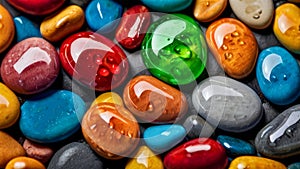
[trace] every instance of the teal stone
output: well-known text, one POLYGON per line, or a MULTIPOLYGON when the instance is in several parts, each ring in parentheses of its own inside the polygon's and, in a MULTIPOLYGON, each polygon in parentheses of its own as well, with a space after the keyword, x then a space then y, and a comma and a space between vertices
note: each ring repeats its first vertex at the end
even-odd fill
POLYGON ((183 126, 175 124, 171 125, 162 125, 152 126, 148 128, 144 131, 144 140, 147 146, 151 149, 156 152, 162 153, 168 150, 169 150, 175 146, 183 140, 186 134, 186 132, 183 126))
POLYGON ((288 165, 287 169, 300 169, 300 162, 296 162, 298 163, 295 163, 288 165))
POLYGON ((14 21, 16 32, 16 38, 17 42, 19 42, 25 39, 32 37, 42 37, 39 29, 36 24, 35 26, 30 20, 23 16, 18 16, 13 19, 14 21))
POLYGON ((245 155, 255 155, 256 153, 256 151, 254 147, 249 143, 240 139, 228 136, 223 135, 219 135, 217 138, 217 141, 225 148, 228 155, 232 157, 235 157, 245 155))
POLYGON ((193 1, 194 0, 141 0, 146 6, 154 10, 162 12, 175 12, 183 10, 190 6, 193 1))
POLYGON ((48 143, 57 142, 66 139, 80 129, 80 123, 83 116, 86 111, 86 107, 85 103, 80 96, 76 94, 66 90, 57 90, 44 93, 26 101, 24 103, 21 107, 21 113, 19 125, 22 132, 27 138, 37 142, 44 143, 48 143))

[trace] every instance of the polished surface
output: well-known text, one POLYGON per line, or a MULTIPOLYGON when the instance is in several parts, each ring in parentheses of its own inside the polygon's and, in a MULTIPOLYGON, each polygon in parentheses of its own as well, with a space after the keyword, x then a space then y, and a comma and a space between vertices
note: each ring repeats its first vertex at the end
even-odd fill
POLYGON ((286 167, 282 163, 266 158, 254 156, 242 156, 234 159, 231 163, 229 167, 229 169, 267 169, 286 169, 286 167))
POLYGON ((40 162, 32 158, 28 157, 17 157, 13 159, 8 162, 5 168, 6 169, 46 169, 46 167, 40 162))
POLYGON ((196 19, 201 22, 209 22, 215 19, 220 16, 225 9, 227 5, 228 0, 196 0, 194 8, 193 14, 196 19))
POLYGON ((0 53, 1 53, 7 49, 13 40, 15 35, 15 30, 14 23, 12 17, 9 12, 5 7, 0 4, 0 37, 1 35, 0 42, 0 53))

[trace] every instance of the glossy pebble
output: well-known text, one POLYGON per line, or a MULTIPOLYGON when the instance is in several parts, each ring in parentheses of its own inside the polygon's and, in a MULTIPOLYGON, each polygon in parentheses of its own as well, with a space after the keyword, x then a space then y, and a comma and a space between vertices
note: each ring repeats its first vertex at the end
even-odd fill
POLYGON ((186 15, 180 14, 169 14, 165 15, 155 22, 151 24, 145 37, 142 44, 142 56, 144 64, 153 75, 159 79, 173 85, 179 85, 191 83, 200 76, 206 66, 207 54, 207 47, 201 30, 197 23, 193 19, 186 15))
POLYGON ((242 156, 234 159, 231 163, 229 167, 229 169, 267 169, 286 169, 286 168, 282 163, 269 159, 261 157, 251 156, 242 156))
POLYGON ((162 153, 167 151, 174 147, 175 146, 183 140, 186 134, 186 132, 183 126, 175 124, 171 124, 173 125, 160 125, 148 127, 144 132, 144 133, 143 137, 146 144, 149 148, 156 152, 162 153))
POLYGON ((300 169, 300 162, 295 162, 297 163, 293 163, 289 165, 288 165, 287 169, 300 169))
POLYGON ((26 139, 23 144, 23 148, 25 149, 26 153, 27 156, 35 159, 45 164, 49 161, 53 154, 54 153, 52 148, 51 148, 46 145, 39 144, 31 141, 27 139, 26 139))
POLYGON ((270 47, 263 50, 259 55, 256 68, 256 77, 260 88, 265 97, 270 101, 275 104, 282 105, 286 105, 291 103, 295 101, 299 97, 300 93, 300 85, 294 85, 300 83, 300 69, 296 59, 285 49, 278 46, 273 46, 275 47, 270 47))
POLYGON ((143 121, 148 122, 161 123, 174 122, 180 119, 183 115, 187 113, 188 108, 188 104, 185 95, 178 90, 159 80, 151 76, 142 75, 134 78, 126 85, 124 89, 123 96, 124 102, 127 108, 136 116, 143 121))
POLYGON ((119 106, 123 106, 123 101, 122 99, 117 93, 113 92, 108 92, 104 93, 98 96, 92 103, 90 107, 91 107, 99 103, 107 103, 105 102, 121 105, 119 106))
POLYGON ((1 75, 2 79, 7 86, 14 91, 21 94, 33 94, 38 93, 46 89, 51 86, 56 79, 59 73, 60 67, 59 57, 57 52, 53 45, 41 38, 34 38, 36 37, 26 39, 18 43, 7 53, 2 62, 1 67, 1 75))
POLYGON ((21 107, 20 128, 22 132, 27 138, 37 142, 46 143, 57 142, 65 139, 75 133, 80 127, 80 122, 86 110, 86 106, 84 101, 76 94, 66 90, 59 90, 55 91, 51 91, 44 93, 26 101, 21 107))
POLYGON ((192 101, 194 106, 200 115, 206 119, 209 123, 223 130, 231 132, 244 132, 251 129, 257 125, 260 121, 263 115, 261 101, 257 94, 250 88, 244 84, 240 82, 230 78, 221 76, 212 76, 199 83, 197 87, 194 90, 192 96, 192 101))
POLYGON ((40 162, 32 158, 28 157, 17 157, 15 158, 10 161, 9 162, 6 166, 5 169, 46 169, 46 167, 40 162))
POLYGON ((15 29, 13 20, 8 10, 1 5, 3 4, 0 4, 0 38, 0 53, 1 53, 7 49, 10 45, 14 38, 15 34, 15 29))
POLYGON ((225 9, 227 5, 227 1, 229 0, 196 0, 193 13, 195 18, 199 21, 202 22, 209 22, 215 19, 222 14, 222 13, 225 9))
POLYGON ((4 132, 0 131, 0 168, 5 168, 6 164, 12 159, 19 156, 25 156, 25 151, 21 145, 9 135, 4 132))
POLYGON ((24 0, 7 0, 7 2, 19 10, 25 13, 32 15, 45 15, 53 13, 56 10, 64 4, 65 0, 24 0))
POLYGON ((274 9, 274 5, 272 0, 250 0, 252 1, 247 0, 243 0, 237 1, 233 0, 229 0, 229 3, 235 15, 243 22, 250 27, 257 29, 263 29, 269 26, 271 23, 273 19, 274 9))
POLYGON ((156 155, 146 146, 141 146, 134 157, 129 160, 125 167, 125 169, 164 169, 163 163, 161 159, 158 155, 156 155))
POLYGON ((183 10, 187 8, 192 4, 193 0, 142 0, 140 1, 148 7, 156 11, 165 12, 177 12, 183 10))
POLYGON ((219 64, 229 76, 238 79, 244 78, 250 74, 254 68, 256 63, 258 52, 258 45, 254 36, 250 29, 246 27, 243 23, 235 19, 231 18, 223 18, 214 22, 210 25, 206 31, 206 39, 209 47, 214 56, 219 64))
POLYGON ((8 128, 9 127, 13 125, 18 120, 20 113, 20 104, 18 99, 16 95, 6 86, 2 83, 0 81, 0 129, 8 128))
POLYGON ((126 56, 122 49, 115 44, 110 40, 103 36, 99 34, 91 32, 79 32, 68 37, 62 44, 60 48, 60 58, 63 67, 66 72, 76 80, 88 87, 95 90, 100 91, 107 91, 115 88, 122 84, 128 75, 129 67, 128 61, 126 56))
POLYGON ((85 114, 81 124, 82 128, 82 132, 85 139, 94 151, 104 158, 111 159, 120 159, 124 157, 128 157, 136 148, 139 142, 140 133, 139 126, 136 120, 132 114, 128 110, 122 106, 116 104, 110 103, 99 103, 88 110, 85 114))
POLYGON ((126 10, 123 15, 119 25, 116 31, 115 39, 125 48, 128 49, 134 49, 140 46, 146 33, 151 21, 151 16, 148 9, 144 6, 140 5, 136 5, 126 10))
POLYGON ((193 139, 201 137, 211 137, 214 133, 215 127, 213 127, 206 121, 201 117, 198 115, 191 115, 187 117, 183 124, 184 127, 187 132, 187 136, 189 139, 193 139))
POLYGON ((57 151, 51 159, 51 160, 47 168, 48 169, 74 169, 74 167, 77 169, 104 169, 103 163, 100 158, 96 155, 88 145, 84 143, 73 142, 64 146, 57 151))
POLYGON ((300 137, 299 133, 300 133, 299 129, 300 125, 300 105, 296 105, 287 109, 281 113, 274 119, 263 128, 259 131, 255 139, 255 144, 257 151, 266 156, 276 158, 283 158, 293 156, 300 153, 300 137))
POLYGON ((189 141, 183 144, 172 150, 165 156, 164 160, 164 164, 167 169, 179 169, 183 168, 196 169, 225 169, 227 165, 228 161, 226 156, 225 149, 217 142, 209 138, 198 138, 189 141))
POLYGON ((123 7, 118 3, 112 0, 92 0, 88 5, 85 11, 85 15, 88 26, 94 31, 98 31, 101 30, 101 32, 111 32, 118 22, 118 20, 122 15, 123 11, 123 7))
POLYGON ((64 38, 68 35, 77 31, 82 27, 85 21, 84 12, 79 6, 75 5, 70 5, 55 15, 49 17, 44 20, 43 21, 40 26, 40 31, 43 37, 48 40, 52 42, 56 42, 63 39, 64 38))
POLYGON ((299 54, 300 54, 300 32, 299 28, 300 22, 300 8, 294 4, 290 3, 286 3, 276 8, 275 13, 275 17, 273 27, 273 31, 275 35, 282 45, 286 47, 289 51, 299 54))
POLYGON ((27 18, 23 16, 18 16, 14 18, 14 22, 16 30, 16 38, 17 42, 19 42, 25 39, 32 37, 42 37, 39 28, 35 25, 34 25, 32 21, 31 21, 27 18))

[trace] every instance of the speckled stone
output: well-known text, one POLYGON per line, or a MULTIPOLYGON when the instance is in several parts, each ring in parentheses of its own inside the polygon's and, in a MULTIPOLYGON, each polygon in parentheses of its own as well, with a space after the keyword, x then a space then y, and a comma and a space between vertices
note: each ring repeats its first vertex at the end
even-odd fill
POLYGON ((300 169, 300 162, 295 162, 297 163, 293 163, 289 165, 288 165, 287 169, 300 169))

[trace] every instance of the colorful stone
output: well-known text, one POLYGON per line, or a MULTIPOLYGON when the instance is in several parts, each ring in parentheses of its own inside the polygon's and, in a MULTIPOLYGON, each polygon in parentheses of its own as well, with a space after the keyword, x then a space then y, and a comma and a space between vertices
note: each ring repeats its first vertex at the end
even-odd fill
POLYGON ((34 25, 29 19, 23 16, 19 16, 14 18, 14 22, 16 30, 16 38, 17 42, 19 42, 25 39, 32 37, 42 37, 40 33, 40 32, 39 28, 34 25))
POLYGON ((300 95, 300 85, 294 85, 300 83, 300 69, 296 59, 286 50, 284 48, 277 46, 273 46, 275 47, 270 47, 263 50, 259 55, 256 68, 256 77, 260 88, 265 97, 270 101, 275 104, 282 105, 287 105, 295 101, 300 95))
POLYGON ((295 162, 297 163, 293 163, 289 165, 288 165, 287 169, 300 169, 300 162, 295 162))
POLYGON ((139 142, 139 138, 140 134, 139 126, 136 120, 132 114, 128 110, 122 106, 116 104, 110 103, 99 103, 88 110, 84 116, 81 126, 82 126, 82 132, 85 139, 94 151, 104 158, 111 159, 120 159, 127 156, 135 150, 139 142))
POLYGON ((300 8, 294 4, 290 3, 286 3, 276 8, 275 13, 275 17, 274 21, 273 30, 275 35, 282 45, 288 49, 290 51, 295 53, 300 54, 300 32, 299 28, 300 22, 300 8))
POLYGON ((201 168, 202 169, 225 169, 227 165, 228 161, 226 156, 225 149, 217 142, 209 138, 198 138, 189 141, 183 144, 172 150, 165 156, 164 160, 164 164, 167 169, 177 169, 182 168, 197 169, 201 168))
POLYGON ((75 5, 70 5, 55 15, 51 17, 49 17, 44 20, 43 21, 40 26, 40 31, 43 37, 48 40, 52 42, 56 42, 61 40, 66 37, 66 36, 79 30, 83 25, 85 21, 84 12, 79 6, 75 5))
POLYGON ((127 108, 138 118, 145 122, 164 123, 168 123, 177 121, 185 115, 188 109, 188 104, 185 95, 178 90, 166 84, 151 76, 142 75, 134 78, 126 85, 124 89, 123 96, 124 102, 127 108))
POLYGON ((9 127, 16 123, 17 119, 18 120, 20 113, 20 104, 18 99, 16 95, 6 86, 2 83, 0 81, 0 129, 8 128, 9 127))
POLYGON ((90 107, 91 107, 99 103, 107 103, 105 102, 121 105, 119 106, 123 106, 123 101, 122 99, 117 93, 113 92, 108 92, 104 93, 98 96, 92 103, 90 107))
POLYGON ((289 2, 296 3, 300 3, 300 0, 288 0, 289 2))
POLYGON ((125 48, 128 49, 134 49, 140 46, 146 33, 151 21, 151 16, 148 9, 144 6, 140 5, 137 5, 132 7, 125 11, 123 15, 120 23, 116 31, 115 39, 125 48))
POLYGON ((0 38, 0 53, 1 53, 7 49, 10 45, 14 38, 15 34, 15 29, 13 20, 9 12, 5 7, 0 4, 0 38))
POLYGON ((98 91, 104 91, 111 90, 121 85, 126 78, 129 70, 129 66, 127 58, 125 54, 120 47, 119 47, 110 40, 99 34, 91 32, 79 32, 67 38, 62 44, 60 50, 60 58, 63 67, 66 72, 76 80, 89 87, 98 91))
POLYGON ((229 169, 267 169, 286 169, 286 168, 282 163, 269 159, 261 157, 251 156, 242 156, 234 159, 231 163, 229 167, 229 169))
POLYGON ((49 161, 53 154, 53 149, 45 145, 39 144, 38 144, 27 139, 26 139, 23 144, 23 147, 26 152, 26 155, 31 158, 33 158, 45 164, 49 161))
POLYGON ((140 1, 148 7, 154 10, 162 12, 177 12, 183 10, 187 8, 192 4, 193 0, 142 0, 140 1))
POLYGON ((190 83, 199 77, 205 68, 207 57, 207 47, 201 30, 197 23, 193 19, 186 15, 180 14, 169 14, 162 17, 151 25, 142 43, 142 56, 144 64, 153 75, 161 80, 173 85, 181 85, 190 83))
POLYGON ((76 94, 66 90, 58 90, 56 91, 51 91, 44 93, 26 101, 21 107, 21 114, 20 121, 19 125, 22 132, 27 138, 32 140, 36 142, 44 143, 48 143, 57 142, 63 140, 67 138, 76 132, 80 127, 80 122, 86 110, 85 102, 76 94))
POLYGON ((229 0, 216 0, 218 1, 212 0, 196 0, 193 13, 195 18, 199 21, 202 22, 209 22, 215 19, 221 15, 225 9, 227 5, 227 1, 229 0))
POLYGON ((59 73, 60 69, 60 63, 59 59, 58 54, 54 46, 45 40, 41 38, 29 38, 22 41, 17 44, 7 53, 2 62, 1 67, 1 76, 3 81, 9 88, 18 93, 23 94, 33 94, 38 93, 46 89, 51 86, 56 79, 59 73))
POLYGON ((250 29, 246 27, 243 23, 235 19, 231 18, 224 18, 216 21, 211 24, 206 31, 206 39, 209 47, 212 53, 216 59, 221 68, 223 68, 226 73, 233 78, 240 79, 244 78, 250 74, 254 68, 256 63, 258 52, 258 45, 254 35, 253 34, 250 29))
POLYGON ((17 157, 15 158, 10 161, 9 162, 6 166, 5 169, 46 169, 46 167, 40 162, 32 158, 28 157, 17 157))
POLYGON ((198 115, 191 115, 187 117, 183 124, 184 127, 187 132, 187 136, 189 139, 193 139, 201 137, 209 138, 210 137, 213 135, 216 128, 214 127, 213 127, 201 117, 198 115))

